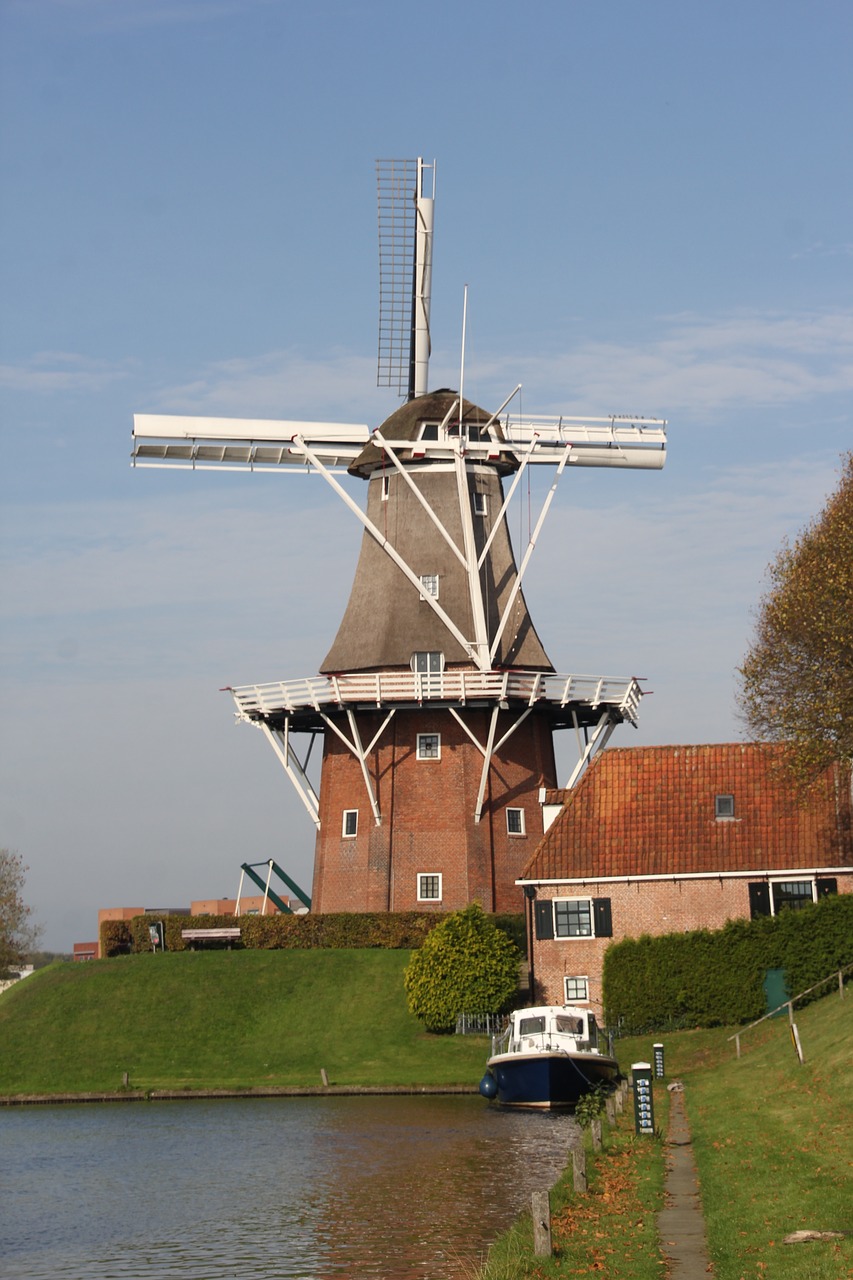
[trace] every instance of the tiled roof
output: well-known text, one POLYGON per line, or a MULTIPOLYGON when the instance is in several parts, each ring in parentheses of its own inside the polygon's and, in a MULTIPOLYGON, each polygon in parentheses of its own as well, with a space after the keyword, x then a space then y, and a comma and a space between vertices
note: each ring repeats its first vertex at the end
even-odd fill
POLYGON ((853 835, 849 765, 834 764, 806 793, 799 788, 784 763, 785 746, 760 742, 705 745, 607 749, 600 754, 574 791, 547 794, 548 801, 565 800, 564 808, 545 835, 519 879, 533 881, 584 878, 801 869, 821 867, 853 867, 853 835), (734 797, 734 818, 715 818, 715 798, 720 795, 734 797))

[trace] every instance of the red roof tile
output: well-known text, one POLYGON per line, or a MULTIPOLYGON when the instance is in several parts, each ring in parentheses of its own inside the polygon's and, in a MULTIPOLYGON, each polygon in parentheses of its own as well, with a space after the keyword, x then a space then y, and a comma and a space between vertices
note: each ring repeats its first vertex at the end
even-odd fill
POLYGON ((822 867, 853 867, 850 765, 835 764, 807 791, 800 790, 786 766, 784 745, 760 743, 608 749, 602 752, 573 791, 548 794, 549 801, 565 798, 565 805, 520 876, 523 881, 799 869, 822 867), (720 795, 734 797, 734 818, 715 817, 715 798, 720 795))

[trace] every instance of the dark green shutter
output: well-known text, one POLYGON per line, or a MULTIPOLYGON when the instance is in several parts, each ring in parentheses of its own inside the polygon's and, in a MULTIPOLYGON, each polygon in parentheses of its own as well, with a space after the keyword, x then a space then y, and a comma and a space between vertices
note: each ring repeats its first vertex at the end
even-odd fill
POLYGON ((613 937, 611 906, 611 900, 607 898, 596 898, 592 900, 594 921, 594 932, 596 937, 613 937))
POLYGON ((769 884, 765 881, 749 883, 750 918, 754 919, 763 916, 771 915, 769 884))
POLYGON ((548 900, 537 900, 534 905, 535 910, 536 939, 553 939, 554 933, 552 902, 548 900))
POLYGON ((837 894, 837 879, 833 877, 823 877, 816 880, 817 895, 818 899, 837 894))

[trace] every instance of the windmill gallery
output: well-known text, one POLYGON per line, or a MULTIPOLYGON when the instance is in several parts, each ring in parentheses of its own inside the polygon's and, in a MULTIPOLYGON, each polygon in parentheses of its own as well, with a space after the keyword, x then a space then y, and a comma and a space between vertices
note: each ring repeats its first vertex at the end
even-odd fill
POLYGON ((667 452, 664 420, 613 416, 597 419, 534 416, 514 410, 518 388, 494 411, 473 404, 460 389, 428 389, 429 327, 435 168, 421 161, 379 161, 380 291, 379 385, 395 386, 404 401, 377 430, 359 424, 136 415, 132 465, 204 469, 305 470, 320 474, 363 527, 361 551, 338 633, 315 675, 231 689, 238 715, 265 734, 316 828, 313 911, 455 910, 476 899, 489 911, 518 910, 518 876, 543 832, 541 795, 557 786, 553 733, 567 729, 577 738, 577 764, 562 785, 571 787, 621 722, 635 723, 643 691, 635 679, 556 673, 533 625, 521 586, 561 477, 576 466, 661 469, 667 452), (515 558, 506 517, 508 507, 529 467, 551 467, 554 477, 519 562, 515 558), (337 477, 343 470, 367 483, 366 509, 356 502, 337 477), (308 761, 318 737, 323 749, 318 785, 309 776, 308 761))

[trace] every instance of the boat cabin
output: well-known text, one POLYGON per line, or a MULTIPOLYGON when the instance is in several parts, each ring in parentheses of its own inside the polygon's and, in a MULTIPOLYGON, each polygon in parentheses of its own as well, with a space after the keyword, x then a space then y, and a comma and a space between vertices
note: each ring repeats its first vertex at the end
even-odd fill
POLYGON ((598 1052, 598 1029, 594 1013, 587 1009, 569 1006, 543 1006, 514 1011, 511 1015, 505 1052, 543 1052, 563 1050, 567 1052, 598 1052))

